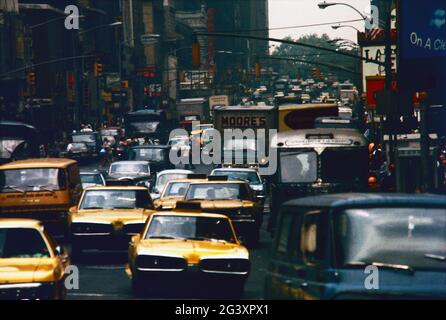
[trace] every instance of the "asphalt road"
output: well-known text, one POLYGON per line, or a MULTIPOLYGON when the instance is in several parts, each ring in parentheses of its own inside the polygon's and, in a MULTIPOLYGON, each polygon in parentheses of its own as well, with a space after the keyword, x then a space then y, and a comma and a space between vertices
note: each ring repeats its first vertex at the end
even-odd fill
MULTIPOLYGON (((67 299, 77 300, 82 299, 94 300, 95 299, 107 300, 120 299, 135 299, 131 287, 131 282, 126 273, 124 265, 127 261, 127 251, 104 251, 92 250, 85 252, 82 258, 77 264, 79 271, 79 289, 68 291, 67 299)), ((268 262, 271 238, 266 229, 268 217, 268 209, 266 209, 266 214, 262 228, 260 242, 256 248, 250 249, 251 269, 250 275, 245 286, 245 292, 244 299, 263 299, 264 277, 268 262)), ((198 173, 210 173, 210 167, 201 166, 197 166, 195 172, 198 173)), ((89 164, 81 166, 81 170, 89 170, 97 168, 97 164, 89 164)), ((187 298, 195 298, 192 292, 191 296, 183 297, 174 295, 170 298, 180 299, 187 298)), ((165 299, 165 297, 152 297, 152 299, 165 299)))

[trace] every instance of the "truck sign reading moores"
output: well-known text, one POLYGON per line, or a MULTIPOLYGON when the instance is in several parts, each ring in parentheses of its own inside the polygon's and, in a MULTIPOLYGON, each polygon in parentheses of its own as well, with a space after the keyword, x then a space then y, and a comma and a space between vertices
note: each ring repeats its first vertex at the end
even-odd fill
POLYGON ((264 128, 267 123, 267 120, 265 116, 257 116, 259 117, 251 116, 223 116, 222 119, 222 126, 225 128, 231 128, 235 127, 240 128, 244 127, 249 128, 256 127, 260 127, 264 128))

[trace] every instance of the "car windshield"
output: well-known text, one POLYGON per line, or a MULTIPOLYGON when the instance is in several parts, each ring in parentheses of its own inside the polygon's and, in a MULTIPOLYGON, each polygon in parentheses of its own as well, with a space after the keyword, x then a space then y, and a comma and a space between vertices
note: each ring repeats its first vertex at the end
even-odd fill
POLYGON ((231 228, 228 220, 224 218, 196 217, 194 216, 154 216, 151 221, 148 230, 146 234, 145 239, 170 238, 175 239, 186 239, 202 241, 224 241, 234 243, 236 242, 234 233, 231 228))
POLYGON ((82 142, 91 143, 96 141, 96 136, 92 134, 82 134, 78 135, 73 135, 72 140, 73 138, 73 142, 82 142))
POLYGON ((228 200, 233 199, 246 200, 250 198, 247 191, 243 184, 227 183, 209 183, 203 184, 199 184, 191 184, 187 192, 186 193, 185 200, 228 200))
POLYGON ((50 257, 50 251, 42 235, 38 230, 29 228, 0 228, 0 259, 35 258, 50 257))
POLYGON ((128 125, 134 130, 141 133, 152 133, 156 132, 160 122, 132 122, 128 125))
POLYGON ((129 156, 130 160, 137 160, 156 161, 161 161, 165 160, 165 153, 163 149, 151 148, 138 148, 136 149, 132 149, 130 150, 130 154, 129 156))
POLYGON ((347 149, 345 150, 335 149, 326 149, 321 156, 321 177, 324 182, 339 183, 358 183, 367 181, 369 171, 368 162, 368 153, 366 148, 347 149))
POLYGON ((183 146, 188 145, 188 139, 186 138, 178 138, 176 139, 172 139, 169 141, 169 145, 174 146, 183 146))
POLYGON ((86 190, 82 199, 80 206, 80 210, 97 209, 150 209, 152 206, 152 202, 149 193, 145 190, 86 190))
POLYGON ((9 159, 14 152, 15 149, 26 140, 7 138, 0 138, 0 158, 5 159, 9 159))
POLYGON ((335 217, 335 232, 337 261, 342 265, 355 265, 370 264, 374 262, 408 266, 415 270, 420 269, 434 269, 446 271, 446 209, 422 208, 367 208, 363 209, 348 209, 335 217))
POLYGON ((159 191, 162 191, 168 182, 172 180, 186 179, 187 178, 187 174, 183 173, 168 173, 160 175, 159 175, 156 182, 156 186, 159 191))
POLYGON ((245 180, 252 184, 260 184, 261 182, 257 173, 258 172, 246 171, 241 171, 221 170, 217 170, 212 173, 212 175, 227 176, 228 176, 228 179, 233 181, 236 180, 245 180))
POLYGON ((117 164, 112 164, 110 168, 110 174, 132 173, 149 173, 149 169, 147 165, 143 164, 134 163, 127 163, 123 164, 115 163, 117 164))
POLYGON ((65 175, 64 170, 53 168, 37 168, 33 169, 22 169, 0 170, 0 192, 14 192, 37 191, 53 191, 63 189, 65 186, 65 175))
POLYGON ((88 149, 88 146, 84 143, 72 143, 72 147, 76 149, 88 149))
POLYGON ((314 152, 282 152, 280 155, 280 175, 282 183, 312 183, 316 181, 317 177, 317 154, 314 152))
POLYGON ((97 174, 82 174, 80 175, 82 184, 97 185, 104 185, 104 183, 101 177, 101 175, 97 174))
POLYGON ((162 197, 171 197, 184 196, 190 183, 191 182, 171 182, 169 183, 168 183, 166 188, 163 193, 162 197))

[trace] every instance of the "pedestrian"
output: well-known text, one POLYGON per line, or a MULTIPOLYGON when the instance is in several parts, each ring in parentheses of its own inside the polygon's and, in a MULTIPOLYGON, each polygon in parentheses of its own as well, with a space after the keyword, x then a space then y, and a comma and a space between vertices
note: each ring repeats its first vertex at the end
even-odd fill
POLYGON ((111 164, 110 156, 111 150, 111 145, 108 139, 106 137, 103 142, 102 148, 100 151, 101 162, 100 165, 103 169, 107 163, 108 166, 109 165, 111 164))
POLYGON ((193 170, 191 169, 195 169, 195 167, 193 163, 193 151, 192 153, 193 147, 193 139, 189 139, 189 160, 187 168, 193 170))

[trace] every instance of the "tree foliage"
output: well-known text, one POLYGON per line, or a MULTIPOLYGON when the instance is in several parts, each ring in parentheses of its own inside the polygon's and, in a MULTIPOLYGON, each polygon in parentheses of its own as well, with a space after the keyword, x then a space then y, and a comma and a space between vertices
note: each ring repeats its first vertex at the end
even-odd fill
MULTIPOLYGON (((272 55, 279 57, 287 57, 300 59, 313 63, 309 64, 291 61, 272 61, 271 63, 280 74, 286 74, 293 78, 302 78, 306 79, 312 77, 312 68, 319 68, 323 74, 327 74, 331 73, 337 76, 341 81, 349 79, 357 82, 360 76, 350 73, 341 71, 336 69, 318 65, 318 62, 331 64, 349 69, 353 71, 359 72, 360 68, 360 60, 343 55, 320 50, 287 44, 282 44, 276 47, 272 55)), ((316 34, 309 34, 296 39, 289 37, 283 38, 286 40, 295 41, 322 47, 355 54, 358 52, 345 42, 332 40, 326 33, 320 36, 316 34)))

